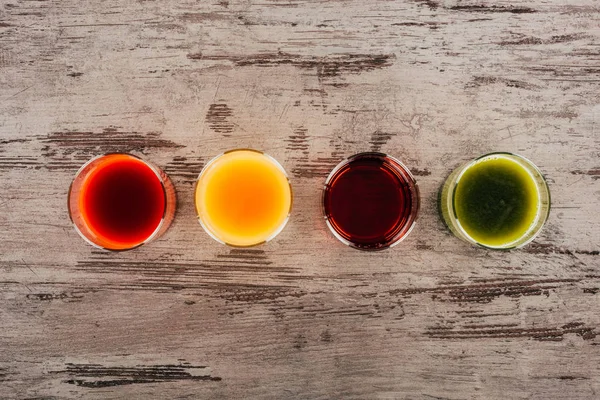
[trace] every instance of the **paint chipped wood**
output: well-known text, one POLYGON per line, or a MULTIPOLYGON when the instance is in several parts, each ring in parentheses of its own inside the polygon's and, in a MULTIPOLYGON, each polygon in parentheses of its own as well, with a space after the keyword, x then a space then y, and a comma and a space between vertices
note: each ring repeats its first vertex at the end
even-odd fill
POLYGON ((600 213, 599 121, 600 115, 600 9, 596 0, 565 1, 320 1, 131 2, 116 0, 101 2, 13 0, 0 6, 0 398, 64 399, 125 398, 564 399, 596 399, 600 389, 600 213), (531 159, 542 169, 552 187, 553 209, 542 235, 522 251, 494 252, 465 245, 447 232, 437 214, 437 190, 452 169, 477 155, 496 150, 514 151, 531 159), (178 209, 172 228, 158 241, 131 252, 111 254, 89 247, 72 229, 65 206, 69 183, 80 166, 94 155, 126 150, 149 159, 169 173, 178 191, 178 209), (228 249, 209 239, 195 219, 193 185, 204 164, 224 150, 242 147, 262 149, 278 159, 290 174, 296 199, 290 224, 271 244, 253 249, 228 249), (353 153, 372 150, 386 152, 402 160, 418 178, 423 207, 415 229, 403 243, 388 251, 366 254, 343 246, 331 236, 321 216, 320 191, 330 170, 353 153))

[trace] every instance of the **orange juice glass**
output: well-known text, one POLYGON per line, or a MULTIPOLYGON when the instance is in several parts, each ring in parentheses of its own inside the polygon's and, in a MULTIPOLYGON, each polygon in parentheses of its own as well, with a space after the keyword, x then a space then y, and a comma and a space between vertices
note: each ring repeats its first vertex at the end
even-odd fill
POLYGON ((236 247, 246 247, 258 245, 269 241, 282 231, 289 218, 292 204, 292 191, 287 174, 281 165, 272 157, 262 152, 249 149, 236 149, 224 153, 214 158, 204 167, 197 180, 195 192, 195 205, 199 220, 205 231, 218 242, 236 247))

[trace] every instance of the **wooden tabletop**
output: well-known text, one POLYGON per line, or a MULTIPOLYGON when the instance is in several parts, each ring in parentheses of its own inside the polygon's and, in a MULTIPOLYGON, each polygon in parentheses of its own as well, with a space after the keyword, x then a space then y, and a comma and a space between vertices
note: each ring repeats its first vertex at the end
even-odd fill
POLYGON ((1 0, 0 19, 0 399, 294 398, 349 399, 595 399, 600 397, 600 5, 597 0, 451 0, 373 1, 269 0, 159 1, 1 0), (512 151, 532 159, 546 175, 552 191, 552 211, 542 234, 525 249, 507 252, 490 251, 465 244, 447 232, 436 211, 437 191, 452 168, 488 151, 512 151), (178 194, 178 211, 170 230, 157 241, 127 253, 107 253, 89 246, 76 233, 67 217, 66 192, 77 169, 91 157, 110 151, 133 151, 160 166, 173 178, 178 194), (212 240, 198 224, 193 205, 193 184, 204 163, 222 151, 242 147, 261 149, 278 159, 290 174, 296 200, 289 225, 272 243, 247 250, 229 248, 212 240), (321 189, 328 172, 343 158, 368 149, 382 151, 401 159, 416 175, 423 199, 417 226, 406 240, 390 250, 370 254, 345 247, 328 232, 320 208, 321 189))

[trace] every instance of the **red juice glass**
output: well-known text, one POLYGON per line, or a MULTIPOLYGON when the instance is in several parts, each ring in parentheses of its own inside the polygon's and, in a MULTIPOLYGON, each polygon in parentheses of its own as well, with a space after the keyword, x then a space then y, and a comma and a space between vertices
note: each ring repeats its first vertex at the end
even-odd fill
POLYGON ((69 213, 76 230, 88 243, 103 249, 115 251, 129 250, 138 247, 159 237, 167 230, 174 217, 176 205, 176 196, 173 184, 165 173, 158 168, 134 155, 122 153, 112 153, 94 158, 83 165, 77 173, 69 189, 68 202, 69 213))
POLYGON ((385 154, 374 152, 366 152, 357 154, 343 161, 333 169, 326 181, 323 194, 323 209, 327 225, 335 236, 344 243, 354 248, 362 250, 382 250, 397 244, 409 234, 413 227, 417 216, 420 204, 418 187, 414 178, 406 166, 396 159, 385 154))

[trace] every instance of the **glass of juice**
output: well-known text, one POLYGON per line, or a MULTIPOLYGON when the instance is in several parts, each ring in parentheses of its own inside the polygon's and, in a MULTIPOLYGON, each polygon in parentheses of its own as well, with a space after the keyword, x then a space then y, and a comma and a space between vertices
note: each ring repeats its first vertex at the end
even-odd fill
POLYGON ((388 248, 398 243, 410 233, 416 220, 420 204, 418 185, 413 176, 405 165, 396 159, 383 153, 366 152, 354 155, 338 164, 332 171, 326 180, 323 193, 323 207, 326 223, 334 235, 345 244, 360 250, 379 250, 388 248))
POLYGON ((119 251, 136 248, 157 238, 166 231, 175 214, 176 196, 173 184, 164 172, 158 168, 134 155, 122 153, 113 153, 96 157, 83 165, 77 173, 70 187, 68 197, 68 208, 71 219, 77 231, 86 241, 95 246, 106 250, 119 251))
POLYGON ((270 241, 282 231, 288 221, 292 205, 292 189, 287 175, 283 167, 272 157, 260 151, 248 149, 238 149, 228 151, 212 159, 202 170, 197 180, 195 192, 195 204, 200 224, 211 237, 221 243, 236 247, 246 247, 255 246, 270 241))
POLYGON ((529 160, 519 155, 503 152, 496 152, 484 155, 461 166, 452 172, 441 189, 440 198, 440 211, 447 226, 456 236, 470 243, 493 249, 509 249, 521 247, 532 241, 542 228, 549 214, 550 208, 550 191, 540 170, 529 160))

